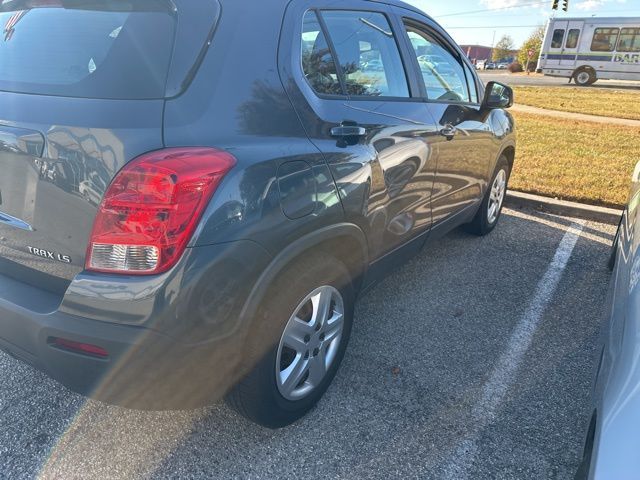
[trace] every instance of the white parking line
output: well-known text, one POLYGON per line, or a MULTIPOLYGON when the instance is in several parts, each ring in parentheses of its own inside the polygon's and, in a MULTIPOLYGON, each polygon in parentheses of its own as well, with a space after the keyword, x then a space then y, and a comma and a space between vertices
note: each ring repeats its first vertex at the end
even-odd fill
POLYGON ((463 480, 469 477, 469 470, 472 465, 478 450, 478 438, 482 430, 493 422, 509 388, 514 382, 516 374, 531 343, 545 311, 553 296, 583 229, 583 224, 574 223, 569 228, 558 247, 553 259, 546 272, 539 282, 534 295, 512 334, 505 350, 493 370, 487 382, 483 385, 479 401, 473 407, 469 421, 469 432, 455 447, 444 467, 443 478, 449 480, 463 480))

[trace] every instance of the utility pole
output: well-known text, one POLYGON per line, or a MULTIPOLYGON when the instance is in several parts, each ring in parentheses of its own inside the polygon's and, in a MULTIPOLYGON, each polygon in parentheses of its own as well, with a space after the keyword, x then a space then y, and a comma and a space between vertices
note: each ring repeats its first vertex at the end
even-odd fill
POLYGON ((495 44, 496 30, 494 30, 493 33, 493 37, 491 47, 491 55, 490 62, 491 62, 495 61, 493 59, 495 44))

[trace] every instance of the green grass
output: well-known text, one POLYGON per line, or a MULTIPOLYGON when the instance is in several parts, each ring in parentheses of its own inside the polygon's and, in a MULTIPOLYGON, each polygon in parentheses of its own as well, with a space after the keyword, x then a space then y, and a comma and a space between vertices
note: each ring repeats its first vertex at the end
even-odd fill
POLYGON ((627 203, 632 171, 640 159, 640 130, 636 128, 558 119, 545 116, 513 112, 516 119, 518 141, 516 162, 510 185, 515 190, 592 204, 619 207, 627 203))
POLYGON ((640 120, 640 93, 628 90, 604 89, 599 89, 579 87, 514 87, 515 101, 519 104, 554 110, 626 119, 640 120))

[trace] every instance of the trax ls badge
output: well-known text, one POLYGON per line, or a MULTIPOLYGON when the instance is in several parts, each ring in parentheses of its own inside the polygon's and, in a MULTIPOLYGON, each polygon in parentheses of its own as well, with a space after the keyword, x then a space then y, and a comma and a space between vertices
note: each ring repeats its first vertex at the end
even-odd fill
POLYGON ((55 260, 64 263, 72 263, 71 257, 64 255, 58 253, 52 252, 42 249, 35 248, 30 246, 27 246, 28 251, 33 255, 38 256, 43 258, 55 260))

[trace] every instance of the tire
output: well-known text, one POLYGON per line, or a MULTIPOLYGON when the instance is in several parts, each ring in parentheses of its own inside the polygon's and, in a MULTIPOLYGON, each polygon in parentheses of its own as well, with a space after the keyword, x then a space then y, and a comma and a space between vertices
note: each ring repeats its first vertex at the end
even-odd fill
POLYGON ((617 260, 617 253, 619 244, 622 224, 624 218, 624 214, 620 222, 613 241, 609 258, 607 265, 610 271, 614 271, 617 260))
POLYGON ((577 86, 585 86, 583 87, 589 86, 596 82, 597 80, 596 74, 594 70, 590 68, 581 68, 574 71, 573 78, 577 86))
POLYGON ((465 229, 470 233, 480 236, 488 235, 496 226, 500 218, 508 186, 508 182, 511 174, 509 163, 506 157, 503 154, 498 161, 488 189, 475 216, 471 222, 465 225, 465 229), (495 206, 495 210, 491 209, 495 206))
POLYGON ((285 427, 302 417, 316 405, 331 383, 340 365, 347 347, 352 325, 355 295, 351 277, 346 266, 331 256, 324 254, 306 254, 276 278, 266 294, 250 332, 245 356, 251 364, 244 367, 250 372, 231 391, 225 398, 229 406, 253 422, 272 429, 285 427), (329 314, 321 327, 314 328, 313 321, 316 303, 321 305, 330 295, 329 314), (287 345, 294 334, 298 352, 287 345), (342 310, 341 334, 337 334, 337 322, 342 310), (300 381, 282 381, 290 369, 290 378, 299 378, 300 381), (309 322, 300 322, 293 318, 295 314, 309 322), (297 376, 296 371, 303 372, 305 363, 307 372, 297 376))

